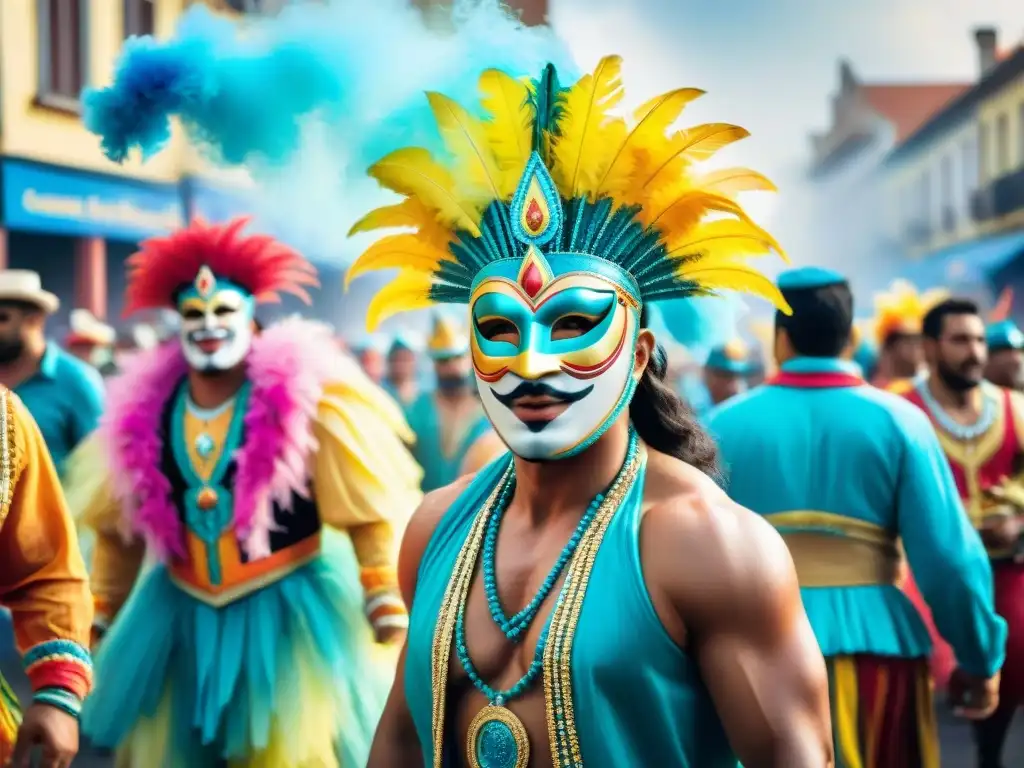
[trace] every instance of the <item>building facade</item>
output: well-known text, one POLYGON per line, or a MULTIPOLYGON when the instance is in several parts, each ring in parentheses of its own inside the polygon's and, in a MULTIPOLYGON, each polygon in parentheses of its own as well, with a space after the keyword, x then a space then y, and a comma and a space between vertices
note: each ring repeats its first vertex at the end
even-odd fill
POLYGON ((999 51, 995 29, 985 28, 974 31, 979 60, 979 80, 944 107, 893 148, 885 162, 885 193, 891 213, 889 224, 908 260, 904 275, 922 287, 945 286, 987 302, 1006 285, 1024 285, 1024 173, 1024 46, 999 51))
POLYGON ((127 36, 142 34, 168 35, 182 10, 184 0, 3 0, 0 9, 0 266, 39 271, 47 287, 63 299, 58 327, 73 306, 87 308, 102 319, 116 309, 124 259, 140 238, 168 230, 183 221, 183 209, 177 181, 179 159, 177 147, 142 166, 137 160, 118 167, 105 160, 94 137, 82 128, 79 95, 84 87, 104 82, 110 75, 116 55, 127 36))
POLYGON ((856 294, 867 294, 882 288, 893 272, 895 243, 891 228, 886 226, 887 204, 878 194, 883 161, 892 149, 920 126, 935 111, 966 88, 966 83, 871 83, 860 80, 849 62, 840 61, 838 90, 832 95, 832 124, 824 131, 811 136, 812 157, 803 189, 799 226, 793 226, 793 237, 787 239, 792 254, 832 266, 848 275, 856 294))

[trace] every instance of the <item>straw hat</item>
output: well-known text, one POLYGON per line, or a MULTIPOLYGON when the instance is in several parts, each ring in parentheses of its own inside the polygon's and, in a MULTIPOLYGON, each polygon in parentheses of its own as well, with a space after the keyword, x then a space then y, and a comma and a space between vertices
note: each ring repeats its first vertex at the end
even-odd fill
POLYGON ((27 303, 37 306, 47 314, 52 314, 59 308, 60 302, 57 296, 47 291, 43 290, 40 276, 36 271, 15 269, 0 270, 0 301, 18 301, 27 303))
POLYGON ((91 344, 101 346, 112 345, 116 339, 116 333, 114 328, 97 319, 91 312, 85 309, 78 308, 71 311, 69 319, 70 331, 68 336, 67 343, 91 344))

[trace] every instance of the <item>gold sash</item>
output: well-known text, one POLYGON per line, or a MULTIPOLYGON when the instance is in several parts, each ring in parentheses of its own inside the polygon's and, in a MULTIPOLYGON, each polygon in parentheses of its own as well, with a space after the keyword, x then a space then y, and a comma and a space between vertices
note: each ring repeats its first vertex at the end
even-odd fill
POLYGON ((765 518, 780 532, 790 551, 801 587, 835 587, 877 585, 899 585, 904 573, 904 563, 901 549, 894 533, 872 523, 836 514, 810 511, 794 511, 769 515, 765 518))

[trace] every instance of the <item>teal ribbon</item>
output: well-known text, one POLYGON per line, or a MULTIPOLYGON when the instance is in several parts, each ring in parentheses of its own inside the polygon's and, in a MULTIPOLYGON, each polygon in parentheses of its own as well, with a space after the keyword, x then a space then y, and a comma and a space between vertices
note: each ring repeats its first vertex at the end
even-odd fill
POLYGON ((171 427, 172 450, 176 462, 188 487, 184 495, 184 513, 186 526, 203 542, 206 552, 208 574, 212 585, 221 585, 223 576, 217 543, 224 532, 228 530, 233 522, 233 494, 223 485, 223 479, 231 463, 233 455, 241 442, 250 387, 247 381, 236 395, 234 409, 223 449, 207 481, 199 477, 192 463, 185 434, 188 394, 187 380, 179 388, 176 400, 171 427), (200 507, 199 498, 204 491, 213 492, 216 497, 215 505, 205 509, 200 507))

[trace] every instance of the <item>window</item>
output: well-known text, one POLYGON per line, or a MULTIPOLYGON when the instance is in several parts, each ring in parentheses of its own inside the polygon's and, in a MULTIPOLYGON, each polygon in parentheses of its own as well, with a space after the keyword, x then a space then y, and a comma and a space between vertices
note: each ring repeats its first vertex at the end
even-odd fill
POLYGON ((979 172, 978 179, 979 185, 984 185, 988 183, 992 177, 991 146, 990 126, 984 122, 980 127, 978 148, 979 172))
POLYGON ((49 106, 76 109, 80 93, 86 82, 88 29, 87 0, 37 0, 39 43, 39 101, 49 106))
POLYGON ((923 226, 927 227, 930 223, 932 218, 931 174, 926 172, 920 177, 919 210, 919 223, 923 226))
POLYGON ((994 171, 996 177, 1002 176, 1011 169, 1010 150, 1009 123, 1008 114, 1003 113, 997 118, 996 127, 996 157, 994 171))
POLYGON ((1018 124, 1017 128, 1018 132, 1018 167, 1024 167, 1024 101, 1019 106, 1018 124))
POLYGON ((940 184, 941 206, 945 209, 951 207, 953 203, 954 176, 953 159, 952 155, 948 155, 942 158, 941 169, 940 184))
POLYGON ((153 35, 155 27, 155 0, 124 0, 124 37, 153 35))
POLYGON ((977 144, 975 138, 969 138, 964 141, 962 148, 962 157, 961 162, 964 197, 968 199, 971 194, 976 190, 978 182, 978 163, 979 161, 977 144))

